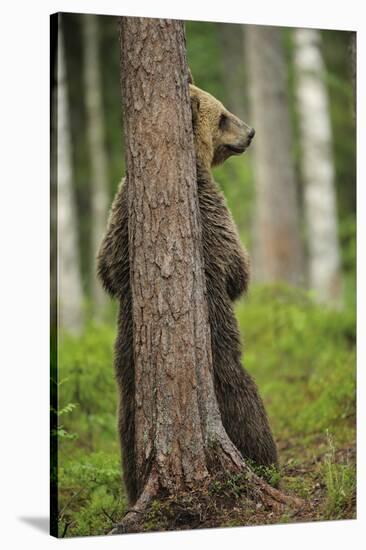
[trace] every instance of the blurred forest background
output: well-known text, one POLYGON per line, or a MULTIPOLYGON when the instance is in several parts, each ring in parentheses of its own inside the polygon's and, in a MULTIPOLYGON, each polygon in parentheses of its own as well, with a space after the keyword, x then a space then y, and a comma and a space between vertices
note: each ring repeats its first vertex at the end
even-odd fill
MULTIPOLYGON (((355 34, 348 32, 266 27, 187 21, 186 26, 187 56, 196 84, 218 98, 227 108, 257 130, 252 146, 244 156, 234 157, 213 171, 215 178, 224 193, 244 243, 252 256, 253 278, 249 295, 237 304, 236 311, 245 344, 244 361, 263 395, 279 448, 283 489, 313 501, 314 513, 307 520, 355 517, 355 480, 356 213, 355 34)), ((52 130, 57 139, 57 156, 52 157, 54 170, 57 162, 58 238, 58 304, 59 314, 58 353, 53 349, 51 391, 59 390, 58 410, 52 409, 54 430, 51 439, 59 460, 53 464, 52 477, 58 480, 58 520, 60 536, 103 534, 122 516, 126 503, 120 479, 120 460, 115 418, 116 402, 113 365, 116 307, 103 292, 96 278, 95 258, 112 199, 124 172, 118 24, 116 17, 63 14, 59 30, 58 77, 55 72, 51 90, 58 107, 52 130)), ((271 522, 253 514, 252 523, 271 522)), ((284 515, 283 522, 294 520, 284 515)))

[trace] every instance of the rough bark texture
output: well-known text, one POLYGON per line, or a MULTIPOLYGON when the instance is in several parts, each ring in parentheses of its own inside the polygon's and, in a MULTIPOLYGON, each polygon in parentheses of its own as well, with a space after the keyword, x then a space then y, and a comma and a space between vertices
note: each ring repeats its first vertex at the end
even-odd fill
MULTIPOLYGON (((90 164, 91 214, 91 252, 92 274, 96 273, 95 264, 96 253, 99 248, 107 217, 108 201, 108 179, 107 162, 105 150, 104 124, 99 54, 99 44, 98 17, 94 15, 84 15, 82 19, 83 25, 84 69, 85 100, 87 117, 87 135, 89 143, 90 164)), ((106 303, 106 297, 95 275, 92 280, 92 294, 97 316, 102 306, 106 303)))
POLYGON ((332 151, 332 136, 328 96, 324 79, 325 69, 321 51, 321 36, 319 31, 312 29, 297 29, 294 34, 297 101, 299 120, 301 149, 301 165, 304 183, 304 196, 307 233, 309 277, 309 285, 315 292, 320 302, 336 304, 341 303, 342 293, 340 259, 334 165, 332 151))
POLYGON ((248 26, 245 31, 250 93, 251 120, 256 130, 256 139, 253 147, 254 165, 256 180, 256 205, 254 235, 254 277, 261 282, 271 282, 281 280, 297 285, 303 283, 302 254, 302 244, 300 239, 299 222, 295 174, 292 158, 292 142, 286 90, 286 68, 281 41, 281 31, 274 27, 248 26))
POLYGON ((70 138, 68 96, 62 28, 59 23, 57 66, 57 214, 58 236, 58 288, 59 302, 58 306, 59 318, 59 325, 68 331, 76 333, 80 331, 83 322, 82 307, 82 288, 80 275, 77 233, 75 200, 73 192, 73 179, 70 138))
POLYGON ((158 473, 160 486, 170 491, 187 488, 207 477, 204 449, 204 439, 212 424, 219 416, 213 389, 211 370, 212 360, 199 231, 195 165, 190 104, 188 92, 183 23, 175 21, 123 18, 121 29, 121 40, 123 85, 129 194, 129 237, 132 287, 136 409, 135 420, 137 484, 141 493, 153 463, 158 473))

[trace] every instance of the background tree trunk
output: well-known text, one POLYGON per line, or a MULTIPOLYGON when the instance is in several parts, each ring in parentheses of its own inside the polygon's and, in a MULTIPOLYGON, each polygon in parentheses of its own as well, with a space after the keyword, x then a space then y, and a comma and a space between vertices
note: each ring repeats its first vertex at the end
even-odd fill
POLYGON ((350 50, 351 70, 353 89, 354 101, 353 106, 354 118, 356 121, 357 98, 357 32, 350 32, 350 42, 349 46, 350 50))
POLYGON ((318 298, 321 302, 340 303, 342 293, 340 259, 334 165, 332 151, 331 125, 327 92, 324 80, 325 69, 321 51, 321 36, 319 31, 311 29, 296 29, 294 33, 297 104, 298 108, 301 146, 302 147, 301 162, 304 185, 305 213, 307 232, 309 275, 310 287, 315 290, 318 298))
POLYGON ((75 200, 73 190, 73 179, 70 137, 68 95, 63 38, 61 25, 59 22, 58 37, 57 74, 57 177, 58 245, 58 268, 59 322, 60 326, 74 333, 79 333, 83 323, 82 302, 82 288, 79 265, 79 257, 75 200))
POLYGON ((218 23, 217 28, 219 39, 221 44, 222 60, 222 66, 224 78, 226 100, 225 104, 226 108, 237 116, 243 121, 248 120, 248 111, 246 108, 245 79, 245 75, 243 59, 243 50, 242 46, 243 40, 243 26, 239 24, 227 23, 218 23))
POLYGON ((302 257, 302 244, 300 238, 298 209, 295 173, 292 158, 292 141, 287 96, 286 67, 282 47, 280 29, 273 27, 249 26, 245 29, 245 46, 247 58, 250 93, 251 121, 256 131, 256 135, 253 145, 254 168, 256 175, 256 206, 254 232, 254 257, 253 266, 255 280, 262 282, 271 282, 281 280, 297 285, 303 282, 302 257))
MULTIPOLYGON (((132 300, 136 411, 135 416, 135 451, 139 499, 116 532, 129 529, 141 516, 135 512, 144 509, 151 498, 160 494, 175 494, 203 486, 210 478, 212 471, 245 471, 256 488, 268 486, 251 472, 224 430, 213 386, 211 342, 202 255, 191 112, 189 96, 183 22, 134 18, 121 18, 121 68, 124 103, 128 194, 129 198, 129 245, 132 300)), ((276 490, 268 488, 272 498, 276 490)))
POLYGON ((84 66, 85 71, 84 78, 86 110, 87 114, 87 133, 89 145, 91 176, 91 247, 92 297, 97 317, 106 302, 106 296, 96 276, 96 253, 99 248, 106 222, 109 199, 108 194, 108 180, 107 161, 105 151, 104 120, 100 69, 99 46, 98 17, 94 15, 85 15, 82 20, 83 26, 84 66))

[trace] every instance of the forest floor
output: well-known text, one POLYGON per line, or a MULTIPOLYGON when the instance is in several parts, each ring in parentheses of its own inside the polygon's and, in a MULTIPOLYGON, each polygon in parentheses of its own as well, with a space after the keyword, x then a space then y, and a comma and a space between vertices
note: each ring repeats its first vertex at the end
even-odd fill
POLYGON ((155 500, 144 516, 140 519, 138 530, 146 532, 206 528, 246 526, 322 521, 340 519, 356 519, 355 448, 353 442, 341 448, 335 449, 331 441, 315 437, 311 446, 294 445, 287 441, 278 443, 284 464, 281 469, 279 487, 284 493, 302 498, 303 506, 297 510, 289 508, 278 510, 266 508, 260 503, 256 503, 248 499, 245 481, 239 476, 215 479, 209 486, 206 492, 193 492, 161 500, 155 500), (294 459, 294 450, 301 453, 302 460, 294 459), (313 454, 316 447, 318 454, 313 454))
MULTIPOLYGON (((309 297, 289 289, 270 287, 254 291, 245 303, 239 303, 236 311, 243 336, 245 367, 255 378, 265 403, 278 447, 281 467, 280 473, 264 472, 286 494, 295 495, 305 500, 301 510, 272 510, 248 500, 244 485, 239 478, 218 479, 211 483, 205 495, 192 493, 163 502, 154 500, 145 518, 142 530, 147 531, 237 526, 349 519, 356 518, 356 481, 355 310, 350 307, 338 313, 315 305, 309 297)), ((59 496, 58 524, 60 537, 106 534, 121 520, 127 508, 120 475, 120 461, 115 422, 115 389, 111 364, 115 329, 113 322, 102 326, 90 326, 78 339, 64 338, 60 350, 60 409, 58 482, 59 496)))

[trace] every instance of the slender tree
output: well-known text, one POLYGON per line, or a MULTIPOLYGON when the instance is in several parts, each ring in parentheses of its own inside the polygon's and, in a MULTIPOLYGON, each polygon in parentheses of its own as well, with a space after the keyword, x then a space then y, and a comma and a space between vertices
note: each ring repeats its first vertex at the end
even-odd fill
POLYGON ((67 80, 65 62, 65 57, 61 22, 59 22, 58 37, 57 70, 57 199, 58 251, 58 288, 59 300, 58 309, 60 326, 75 334, 80 331, 83 322, 82 303, 83 296, 79 264, 79 253, 77 233, 76 208, 73 190, 73 177, 71 151, 71 140, 69 122, 69 114, 67 80))
POLYGON ((356 119, 357 99, 357 32, 351 32, 350 35, 349 50, 350 54, 351 76, 352 74, 353 93, 354 97, 353 108, 354 119, 356 119))
POLYGON ((326 303, 339 303, 341 299, 341 283, 340 250, 338 232, 334 163, 332 155, 332 137, 329 104, 326 86, 324 81, 325 69, 321 51, 321 33, 316 29, 298 29, 294 31, 297 106, 299 117, 301 148, 301 165, 304 183, 304 198, 307 235, 309 271, 309 285, 314 289, 319 300, 326 303))
POLYGON ((106 296, 97 280, 95 263, 97 251, 99 248, 107 217, 107 212, 109 199, 108 194, 108 177, 107 162, 105 150, 104 121, 99 52, 99 37, 98 16, 92 15, 84 15, 82 19, 83 27, 84 67, 85 71, 84 78, 86 111, 87 115, 87 135, 89 144, 90 162, 91 169, 90 173, 91 201, 91 250, 92 296, 95 307, 96 315, 106 302, 106 296))
POLYGON ((51 92, 50 96, 51 106, 50 129, 50 317, 51 339, 51 347, 56 348, 57 343, 58 305, 58 282, 57 272, 58 268, 57 261, 58 256, 57 245, 57 189, 57 152, 57 108, 58 76, 57 71, 58 65, 57 61, 58 51, 58 37, 59 15, 54 13, 50 19, 51 31, 50 52, 51 63, 50 70, 50 82, 51 92))
POLYGON ((125 184, 128 188, 130 273, 132 300, 136 411, 135 416, 135 447, 136 473, 139 498, 115 532, 134 530, 150 500, 162 494, 169 495, 205 487, 217 469, 227 472, 244 472, 248 477, 248 484, 253 491, 272 503, 287 502, 287 498, 252 473, 227 435, 223 427, 213 385, 211 343, 202 257, 201 230, 199 221, 194 148, 186 63, 184 27, 181 21, 121 18, 121 78, 124 101, 127 172, 125 184))
POLYGON ((217 23, 217 31, 221 47, 222 68, 224 77, 226 101, 227 108, 242 120, 248 120, 248 113, 246 108, 245 85, 245 75, 243 59, 243 50, 242 46, 243 26, 239 24, 231 23, 217 23))
POLYGON ((256 206, 254 232, 254 275, 257 281, 270 282, 281 280, 297 285, 302 283, 303 276, 302 263, 302 244, 300 236, 295 172, 292 157, 292 141, 288 106, 286 66, 281 41, 281 30, 275 27, 247 26, 245 30, 245 47, 247 59, 250 94, 251 122, 257 131, 253 149, 256 190, 256 206))

